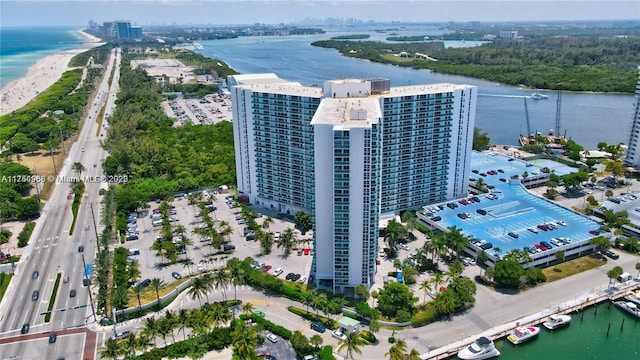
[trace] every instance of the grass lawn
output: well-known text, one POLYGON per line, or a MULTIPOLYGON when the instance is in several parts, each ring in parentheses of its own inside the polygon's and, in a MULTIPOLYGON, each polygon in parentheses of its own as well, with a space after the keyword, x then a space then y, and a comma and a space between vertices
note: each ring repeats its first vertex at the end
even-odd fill
POLYGON ((0 301, 1 301, 9 285, 11 279, 13 275, 11 274, 4 273, 0 274, 0 301))
MULTIPOLYGON (((143 305, 149 303, 158 301, 157 300, 156 292, 152 288, 148 286, 140 295, 141 304, 143 305)), ((184 282, 189 279, 186 277, 181 279, 164 286, 160 288, 159 292, 159 296, 162 297, 166 295, 172 291, 184 282)), ((129 289, 128 294, 128 307, 138 307, 138 301, 136 296, 133 290, 129 289)))
POLYGON ((603 265, 607 263, 599 258, 590 255, 572 260, 553 266, 543 269, 542 272, 546 277, 548 282, 554 281, 577 274, 578 273, 592 269, 603 265))

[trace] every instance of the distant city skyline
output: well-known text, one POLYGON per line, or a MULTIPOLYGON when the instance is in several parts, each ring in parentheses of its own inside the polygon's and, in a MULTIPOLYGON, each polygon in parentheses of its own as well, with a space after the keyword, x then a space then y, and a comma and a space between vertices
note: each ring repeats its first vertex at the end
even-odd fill
POLYGON ((561 1, 541 0, 517 0, 467 1, 419 0, 381 1, 359 0, 339 1, 322 0, 308 1, 274 0, 256 1, 204 0, 136 0, 132 1, 108 0, 1 0, 0 5, 0 23, 3 27, 22 26, 86 26, 90 19, 99 23, 114 19, 130 20, 133 25, 143 26, 160 25, 210 25, 302 23, 305 19, 324 20, 329 18, 356 19, 365 22, 466 22, 470 21, 493 22, 555 21, 628 20, 640 20, 640 0, 565 0, 561 1))

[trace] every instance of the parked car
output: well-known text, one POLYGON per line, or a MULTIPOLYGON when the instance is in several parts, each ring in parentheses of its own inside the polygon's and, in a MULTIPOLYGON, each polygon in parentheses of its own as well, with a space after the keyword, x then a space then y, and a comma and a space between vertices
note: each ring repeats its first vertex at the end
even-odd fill
POLYGON ((313 322, 309 325, 311 329, 321 333, 323 333, 326 331, 326 327, 320 323, 318 322, 313 322))
POLYGON ((276 277, 283 273, 283 269, 281 268, 277 268, 275 271, 274 269, 273 276, 277 276, 276 277))
POLYGON ((267 265, 263 267, 264 271, 267 272, 273 267, 271 265, 267 265))
POLYGON ((347 338, 347 336, 345 334, 338 330, 336 330, 332 332, 332 336, 337 339, 342 340, 346 340, 347 338))
POLYGON ((172 272, 171 276, 176 279, 180 279, 183 277, 177 272, 172 272))
POLYGON ((201 262, 199 262, 197 267, 198 271, 204 271, 204 264, 201 262))
POLYGON ((619 255, 610 250, 606 249, 603 249, 605 250, 602 250, 602 254, 610 258, 615 260, 619 258, 619 255))
POLYGON ((517 238, 516 239, 520 236, 516 233, 514 232, 510 232, 507 234, 513 238, 517 238))
POLYGON ((594 229, 590 230, 589 229, 589 233, 593 235, 598 235, 601 233, 597 230, 592 230, 594 229))
POLYGON ((305 283, 307 279, 306 276, 302 276, 298 281, 298 283, 303 284, 305 283))
POLYGON ((273 343, 277 343, 278 341, 278 337, 275 335, 271 333, 269 333, 266 337, 267 339, 273 343))

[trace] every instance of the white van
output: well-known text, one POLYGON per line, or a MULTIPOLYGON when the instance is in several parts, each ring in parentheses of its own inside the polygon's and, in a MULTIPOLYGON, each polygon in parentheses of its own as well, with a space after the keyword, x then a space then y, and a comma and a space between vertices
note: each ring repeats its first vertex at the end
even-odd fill
POLYGON ((129 256, 140 255, 140 250, 138 249, 130 249, 128 255, 129 256))
POLYGON ((617 281, 623 283, 621 282, 626 282, 632 280, 632 275, 629 273, 625 272, 623 273, 617 277, 617 281))
POLYGON ((152 214, 151 217, 152 220, 160 220, 162 217, 162 215, 158 213, 159 214, 152 214))

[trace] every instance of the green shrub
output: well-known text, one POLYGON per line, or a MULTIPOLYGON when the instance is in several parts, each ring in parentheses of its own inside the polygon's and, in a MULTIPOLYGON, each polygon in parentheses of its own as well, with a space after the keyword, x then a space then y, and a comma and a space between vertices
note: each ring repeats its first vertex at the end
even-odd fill
POLYGON ((435 321, 438 317, 437 311, 431 306, 428 304, 424 310, 417 313, 412 317, 411 321, 413 327, 420 327, 435 321))
POLYGON ((364 330, 359 333, 359 334, 361 338, 365 341, 370 344, 375 344, 377 341, 376 337, 371 332, 364 330))
POLYGON ((395 338, 393 337, 389 337, 388 340, 389 343, 391 344, 395 343, 395 338))
POLYGON ((36 224, 33 222, 26 222, 24 226, 22 231, 19 233, 18 238, 18 247, 24 247, 27 245, 31 235, 34 229, 36 224))
POLYGON ((266 330, 287 340, 291 338, 293 332, 281 326, 271 322, 267 320, 262 317, 255 314, 247 315, 243 314, 239 316, 241 320, 246 320, 250 319, 254 322, 261 324, 266 330))
POLYGON ((333 355, 333 348, 329 345, 327 345, 323 347, 317 354, 321 360, 335 360, 335 358, 333 355))
POLYGON ((316 314, 293 306, 289 306, 288 309, 289 311, 310 321, 319 321, 323 323, 329 330, 334 330, 338 328, 337 322, 329 318, 320 315, 316 316, 316 314))
POLYGON ((55 301, 61 277, 61 273, 57 273, 56 279, 53 288, 49 302, 46 315, 45 316, 44 320, 47 324, 50 320, 51 316, 51 311, 53 308, 55 301))

